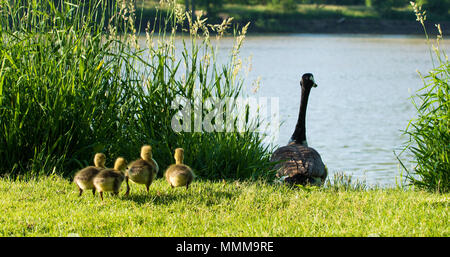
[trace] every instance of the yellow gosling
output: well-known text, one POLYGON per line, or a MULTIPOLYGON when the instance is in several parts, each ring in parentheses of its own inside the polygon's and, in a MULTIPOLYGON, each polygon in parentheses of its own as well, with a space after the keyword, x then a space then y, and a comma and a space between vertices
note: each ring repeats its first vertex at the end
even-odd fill
POLYGON ((195 176, 191 168, 183 163, 184 157, 184 150, 181 148, 176 148, 174 156, 175 160, 175 164, 169 166, 165 173, 165 178, 172 188, 177 187, 186 186, 187 190, 189 186, 193 180, 195 176))
POLYGON ((125 195, 129 195, 130 189, 128 179, 138 184, 145 184, 148 194, 149 190, 149 187, 153 181, 157 174, 159 170, 158 164, 156 162, 152 157, 152 147, 148 145, 141 146, 141 158, 135 161, 130 164, 126 173, 126 178, 125 178, 127 186, 127 191, 125 195))
POLYGON ((81 170, 76 173, 74 179, 74 183, 78 186, 79 190, 79 196, 81 196, 84 190, 87 190, 92 189, 93 194, 95 197, 95 192, 96 190, 94 185, 93 182, 94 177, 103 169, 105 169, 106 156, 102 153, 97 153, 94 157, 94 165, 96 166, 88 166, 81 170))
POLYGON ((118 194, 121 185, 125 177, 123 172, 126 168, 126 162, 124 158, 120 157, 116 159, 113 169, 105 169, 99 172, 95 177, 93 183, 96 189, 99 193, 103 202, 103 192, 113 192, 115 196, 118 194))

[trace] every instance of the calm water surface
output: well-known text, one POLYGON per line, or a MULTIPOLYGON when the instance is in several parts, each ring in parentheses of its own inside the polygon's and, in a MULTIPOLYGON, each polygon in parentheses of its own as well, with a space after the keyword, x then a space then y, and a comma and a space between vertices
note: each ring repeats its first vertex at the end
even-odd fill
MULTIPOLYGON (((252 56, 252 68, 246 81, 250 93, 251 82, 259 77, 261 82, 259 91, 250 95, 273 97, 279 97, 281 126, 279 136, 275 143, 281 146, 287 143, 294 129, 299 109, 300 97, 299 81, 303 73, 312 72, 319 87, 312 89, 309 100, 306 123, 308 144, 320 153, 332 176, 336 171, 352 175, 354 179, 364 180, 370 185, 394 186, 399 179, 401 169, 393 151, 399 152, 406 139, 401 130, 405 129, 409 120, 415 116, 415 110, 409 98, 415 91, 424 86, 416 70, 424 74, 433 67, 427 45, 423 37, 398 36, 332 35, 272 35, 270 36, 248 36, 241 51, 243 57, 252 56)), ((409 156, 403 155, 403 159, 412 160, 409 156)), ((413 164, 409 160, 408 167, 413 164)))

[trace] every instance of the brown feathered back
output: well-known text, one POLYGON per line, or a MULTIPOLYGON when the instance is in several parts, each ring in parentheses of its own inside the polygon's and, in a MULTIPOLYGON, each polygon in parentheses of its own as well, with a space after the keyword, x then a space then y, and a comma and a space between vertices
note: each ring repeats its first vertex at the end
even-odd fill
POLYGON ((125 178, 125 176, 122 171, 126 168, 126 162, 124 158, 120 157, 115 160, 114 168, 109 168, 101 170, 94 178, 93 182, 98 192, 109 191, 118 192, 121 184, 125 178))
POLYGON ((129 168, 127 172, 127 176, 133 181, 140 184, 151 184, 153 180, 154 177, 156 176, 157 170, 156 164, 152 161, 148 161, 141 159, 139 159, 131 163, 129 168))
POLYGON ((165 173, 165 177, 168 183, 173 187, 186 186, 187 189, 194 178, 194 174, 191 168, 183 163, 184 157, 184 148, 176 148, 175 151, 174 158, 176 163, 169 166, 165 173))
POLYGON ((83 169, 78 172, 77 173, 74 178, 74 182, 81 181, 92 181, 93 178, 104 168, 92 166, 89 166, 83 169))
POLYGON ((77 172, 74 177, 74 181, 78 186, 80 189, 80 196, 82 190, 90 189, 94 189, 93 179, 101 170, 105 169, 106 156, 102 153, 97 153, 94 157, 94 162, 95 166, 89 166, 77 172))
POLYGON ((272 154, 271 161, 278 162, 274 167, 277 171, 277 177, 280 178, 287 176, 285 181, 297 184, 317 184, 317 179, 320 178, 320 183, 324 182, 327 175, 327 171, 319 154, 315 149, 298 144, 291 144, 280 148, 279 148, 272 154))
POLYGON ((193 181, 194 177, 193 171, 192 170, 189 166, 182 164, 171 164, 166 171, 165 176, 166 179, 168 183, 172 185, 171 178, 176 177, 184 177, 184 179, 183 179, 185 182, 182 186, 189 184, 193 181))

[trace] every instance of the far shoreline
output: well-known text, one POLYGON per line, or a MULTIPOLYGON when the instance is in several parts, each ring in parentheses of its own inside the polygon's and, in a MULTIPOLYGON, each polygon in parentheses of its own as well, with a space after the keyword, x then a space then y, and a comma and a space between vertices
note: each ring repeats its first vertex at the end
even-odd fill
MULTIPOLYGON (((283 33, 320 34, 348 34, 354 35, 358 34, 375 35, 411 35, 424 36, 424 31, 422 26, 418 21, 400 20, 361 19, 312 19, 307 20, 299 19, 298 20, 286 21, 279 21, 279 26, 270 28, 271 27, 259 27, 251 22, 247 32, 250 34, 278 34, 283 33)), ((440 23, 444 39, 446 35, 450 35, 450 21, 436 22, 430 21, 426 21, 425 26, 429 36, 435 36, 439 33, 435 25, 440 23)), ((241 26, 249 21, 237 21, 235 22, 241 26)))
MULTIPOLYGON (((250 22, 247 33, 252 34, 306 33, 311 34, 373 34, 396 35, 424 35, 424 31, 422 25, 414 19, 392 19, 370 18, 356 18, 344 17, 322 18, 292 17, 285 17, 259 18, 255 20, 250 19, 250 17, 235 18, 231 23, 231 27, 241 28, 250 22)), ((450 20, 426 20, 425 23, 426 30, 430 37, 438 34, 438 30, 435 25, 440 23, 444 38, 450 34, 450 20)), ((145 28, 144 24, 149 23, 153 25, 154 15, 152 12, 146 12, 141 18, 136 20, 136 27, 145 28)), ((223 21, 221 17, 208 18, 208 24, 219 24, 223 21)))
MULTIPOLYGON (((402 20, 358 19, 322 19, 286 21, 289 24, 280 24, 281 26, 286 25, 282 30, 253 27, 250 24, 249 32, 255 33, 280 32, 322 34, 369 34, 412 35, 423 35, 424 33, 423 28, 420 23, 416 21, 402 20)), ((438 31, 434 24, 440 24, 444 36, 450 34, 450 21, 437 22, 429 21, 424 24, 430 36, 438 34, 438 31)))

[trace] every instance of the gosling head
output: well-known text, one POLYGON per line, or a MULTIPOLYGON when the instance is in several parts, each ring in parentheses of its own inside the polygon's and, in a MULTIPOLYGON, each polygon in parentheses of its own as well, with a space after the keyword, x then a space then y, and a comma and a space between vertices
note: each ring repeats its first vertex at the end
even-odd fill
POLYGON ((177 165, 178 164, 183 164, 184 156, 184 149, 182 148, 178 148, 174 150, 176 151, 175 152, 174 157, 177 165))
POLYGON ((95 153, 94 160, 94 165, 97 167, 105 168, 106 156, 102 153, 97 153, 96 155, 95 153))
POLYGON ((305 88, 307 88, 309 89, 313 87, 317 87, 317 83, 316 85, 313 74, 309 73, 304 73, 300 82, 300 85, 305 88))
POLYGON ((141 152, 141 157, 143 160, 147 160, 147 161, 152 159, 152 147, 149 145, 144 145, 143 147, 142 145, 141 152))
POLYGON ((118 158, 117 158, 114 165, 114 169, 118 171, 121 171, 126 169, 127 168, 127 164, 125 159, 121 157, 120 157, 118 158))

